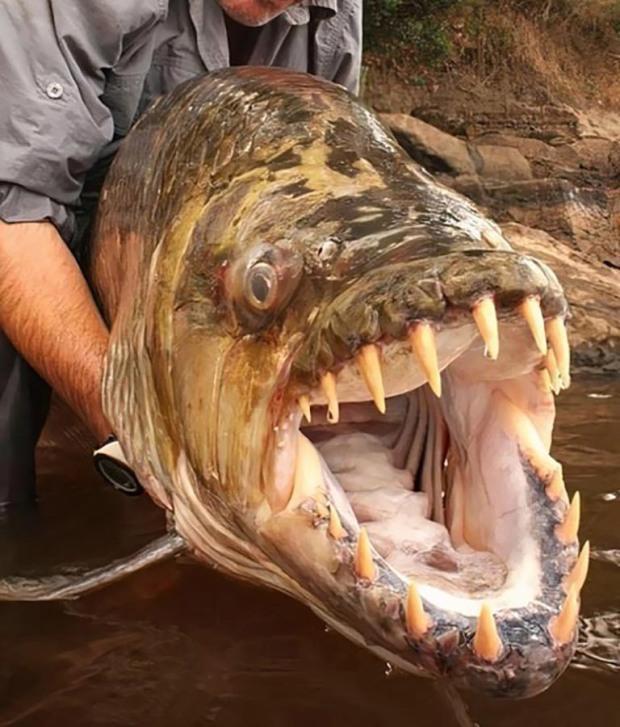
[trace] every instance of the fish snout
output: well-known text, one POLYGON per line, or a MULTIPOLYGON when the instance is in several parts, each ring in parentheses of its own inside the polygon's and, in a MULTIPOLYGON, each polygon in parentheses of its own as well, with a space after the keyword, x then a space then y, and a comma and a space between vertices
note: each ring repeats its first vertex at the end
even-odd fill
POLYGON ((410 338, 415 348, 425 347, 429 332, 422 329, 440 330, 463 326, 466 321, 474 323, 484 341, 488 357, 494 359, 498 354, 498 323, 525 320, 541 353, 546 354, 545 319, 563 318, 567 315, 568 306, 561 287, 552 271, 540 261, 513 251, 494 251, 472 250, 442 256, 433 259, 389 265, 365 276, 351 285, 325 308, 306 344, 306 355, 299 356, 297 368, 307 368, 306 375, 332 368, 356 355, 365 344, 410 338))

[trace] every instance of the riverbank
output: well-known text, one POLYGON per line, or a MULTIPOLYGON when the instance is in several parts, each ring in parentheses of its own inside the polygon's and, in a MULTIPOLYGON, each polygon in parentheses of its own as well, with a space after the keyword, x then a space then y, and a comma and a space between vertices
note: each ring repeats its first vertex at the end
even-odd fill
MULTIPOLYGON (((565 287, 571 306, 571 339, 576 369, 620 374, 620 35, 609 22, 584 28, 584 19, 557 14, 568 0, 535 4, 549 8, 548 14, 532 12, 532 3, 503 0, 492 4, 481 2, 455 2, 443 15, 444 58, 426 63, 414 50, 408 55, 394 48, 366 53, 363 98, 380 113, 409 153, 441 181, 471 198, 501 225, 513 245, 550 263, 565 287)), ((590 11, 610 4, 603 0, 590 0, 590 11)))

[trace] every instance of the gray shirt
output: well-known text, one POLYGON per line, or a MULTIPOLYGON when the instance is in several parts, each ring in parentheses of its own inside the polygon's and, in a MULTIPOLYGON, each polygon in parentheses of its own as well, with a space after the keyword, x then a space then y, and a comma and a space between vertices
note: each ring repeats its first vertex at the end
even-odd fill
MULTIPOLYGON (((2 0, 0 7, 0 219, 10 222, 50 219, 68 242, 77 240, 95 203, 100 182, 119 141, 152 99, 188 79, 229 65, 229 45, 223 12, 215 0, 2 0)), ((263 26, 257 33, 248 64, 278 66, 317 74, 357 92, 360 68, 362 0, 305 0, 263 26)))

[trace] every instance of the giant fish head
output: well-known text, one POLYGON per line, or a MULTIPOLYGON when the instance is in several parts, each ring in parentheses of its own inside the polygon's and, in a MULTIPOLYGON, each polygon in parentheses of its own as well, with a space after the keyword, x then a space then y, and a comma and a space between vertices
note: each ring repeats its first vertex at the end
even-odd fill
POLYGON ((404 153, 374 115, 338 86, 303 75, 262 68, 223 71, 189 83, 156 103, 132 131, 116 157, 103 193, 96 235, 94 278, 113 330, 104 386, 105 409, 132 466, 194 553, 231 574, 284 591, 307 604, 335 630, 406 670, 500 696, 526 696, 542 691, 564 670, 574 650, 579 596, 587 566, 587 552, 577 554, 578 494, 569 505, 560 464, 550 456, 555 391, 569 383, 565 298, 553 273, 544 265, 511 249, 498 227, 461 196, 437 184, 404 153))

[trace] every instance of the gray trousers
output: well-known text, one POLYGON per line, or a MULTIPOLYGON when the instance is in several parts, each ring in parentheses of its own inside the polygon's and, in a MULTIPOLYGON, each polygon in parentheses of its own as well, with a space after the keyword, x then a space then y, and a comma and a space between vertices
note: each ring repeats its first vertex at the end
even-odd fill
POLYGON ((0 510, 8 506, 31 504, 36 498, 35 480, 35 448, 49 409, 50 388, 35 372, 15 350, 4 334, 0 330, 0 510))

